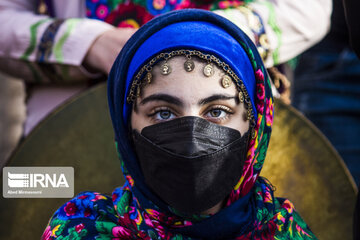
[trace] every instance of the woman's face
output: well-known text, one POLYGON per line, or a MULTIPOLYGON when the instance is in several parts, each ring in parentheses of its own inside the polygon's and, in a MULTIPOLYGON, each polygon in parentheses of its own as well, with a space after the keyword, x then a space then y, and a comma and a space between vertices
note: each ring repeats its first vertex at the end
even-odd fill
POLYGON ((186 72, 184 68, 184 63, 187 59, 183 56, 178 56, 167 60, 172 70, 169 75, 162 75, 160 72, 160 64, 154 66, 152 71, 153 77, 152 82, 144 87, 141 92, 141 96, 137 99, 136 108, 132 110, 131 121, 132 128, 140 132, 145 127, 158 123, 186 116, 194 116, 203 118, 213 123, 239 130, 242 136, 249 128, 249 124, 244 103, 240 103, 238 99, 238 92, 233 82, 229 87, 225 88, 222 85, 221 80, 225 73, 214 64, 215 72, 212 76, 206 77, 203 72, 206 62, 193 58, 195 65, 195 69, 191 72, 186 72))

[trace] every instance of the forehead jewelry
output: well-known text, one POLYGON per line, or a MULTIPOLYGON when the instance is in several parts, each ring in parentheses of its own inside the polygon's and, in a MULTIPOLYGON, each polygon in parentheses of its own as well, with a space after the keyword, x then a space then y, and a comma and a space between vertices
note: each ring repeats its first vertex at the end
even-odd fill
POLYGON ((211 63, 209 63, 206 65, 205 66, 203 70, 203 74, 207 77, 211 77, 214 73, 214 68, 211 63))
POLYGON ((184 67, 185 71, 190 72, 194 70, 195 66, 194 61, 191 60, 191 56, 190 55, 186 55, 187 60, 184 63, 184 67))
POLYGON ((170 74, 172 70, 169 64, 168 65, 166 58, 163 64, 162 64, 160 68, 161 70, 161 74, 164 75, 168 75, 170 74))
POLYGON ((241 104, 242 103, 244 102, 244 95, 242 91, 239 91, 238 97, 241 104))
POLYGON ((140 92, 141 94, 140 90, 141 91, 139 86, 136 90, 136 96, 139 97, 140 97, 140 92))
POLYGON ((221 80, 221 85, 222 83, 223 88, 227 88, 231 86, 232 82, 231 77, 228 75, 224 75, 221 80))
MULTIPOLYGON (((187 59, 184 64, 185 70, 193 71, 195 65, 191 59, 194 56, 199 58, 207 62, 203 69, 203 74, 207 77, 213 76, 215 69, 215 64, 226 73, 222 76, 220 84, 225 88, 230 84, 234 84, 239 91, 238 96, 239 102, 244 103, 247 110, 247 117, 251 122, 251 128, 255 127, 256 123, 253 114, 253 109, 250 98, 242 81, 227 64, 220 59, 213 55, 211 55, 194 50, 184 50, 180 49, 169 52, 160 53, 155 56, 141 68, 134 78, 128 95, 126 101, 130 103, 134 102, 141 92, 141 89, 144 85, 149 84, 153 81, 152 66, 160 64, 160 70, 161 74, 166 75, 170 74, 172 70, 167 60, 172 57, 181 55, 186 57, 187 59)), ((257 133, 252 132, 253 136, 255 137, 257 133)))
POLYGON ((153 78, 151 71, 152 71, 152 67, 150 66, 151 67, 147 67, 146 70, 147 72, 145 76, 146 83, 149 84, 152 82, 152 76, 153 78))
POLYGON ((149 71, 148 71, 145 78, 146 78, 147 85, 148 84, 150 84, 152 80, 152 73, 149 71))

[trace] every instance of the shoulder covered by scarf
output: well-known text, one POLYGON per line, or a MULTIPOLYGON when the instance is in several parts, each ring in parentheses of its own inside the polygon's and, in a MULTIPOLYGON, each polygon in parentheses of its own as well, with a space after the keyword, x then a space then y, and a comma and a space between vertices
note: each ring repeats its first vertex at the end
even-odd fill
POLYGON ((317 239, 298 214, 289 200, 274 197, 272 186, 266 179, 258 177, 264 162, 271 133, 273 118, 273 102, 269 77, 255 46, 243 32, 228 20, 209 12, 201 10, 183 10, 172 12, 156 18, 137 31, 124 47, 115 62, 108 80, 109 106, 115 132, 117 147, 122 160, 122 168, 126 181, 124 186, 115 189, 111 197, 95 192, 83 192, 65 204, 56 211, 45 230, 42 239, 167 239, 171 240, 192 239, 317 239), (253 95, 256 115, 255 134, 249 143, 247 155, 242 175, 227 199, 226 207, 216 214, 208 216, 196 215, 189 217, 184 217, 174 212, 162 201, 155 196, 147 187, 128 138, 127 116, 130 108, 126 104, 126 93, 130 83, 126 80, 130 62, 136 50, 147 38, 160 29, 173 23, 195 21, 211 23, 223 29, 235 39, 241 46, 251 64, 250 71, 254 77, 256 84, 253 95))

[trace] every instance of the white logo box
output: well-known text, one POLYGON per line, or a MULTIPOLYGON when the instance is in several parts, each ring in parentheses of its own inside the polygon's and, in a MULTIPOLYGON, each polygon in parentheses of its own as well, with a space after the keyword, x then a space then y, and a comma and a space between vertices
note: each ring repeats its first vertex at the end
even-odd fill
POLYGON ((74 195, 74 167, 3 167, 3 197, 6 198, 72 198, 74 195))

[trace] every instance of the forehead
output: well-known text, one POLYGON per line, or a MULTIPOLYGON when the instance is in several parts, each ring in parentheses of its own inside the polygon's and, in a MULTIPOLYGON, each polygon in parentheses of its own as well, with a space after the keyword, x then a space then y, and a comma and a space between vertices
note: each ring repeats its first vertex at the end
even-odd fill
POLYGON ((224 71, 217 67, 216 64, 210 64, 215 72, 210 76, 206 76, 204 72, 208 63, 195 57, 190 58, 194 63, 194 69, 189 72, 185 70, 186 66, 184 64, 188 59, 184 56, 177 56, 167 60, 167 64, 171 69, 171 73, 167 75, 162 75, 162 66, 163 62, 154 66, 152 71, 153 77, 152 81, 143 88, 142 93, 142 98, 153 94, 162 93, 170 94, 186 100, 203 98, 215 94, 226 94, 235 95, 237 92, 236 87, 233 81, 230 82, 230 86, 224 85, 222 82, 223 77, 226 75, 224 71))

